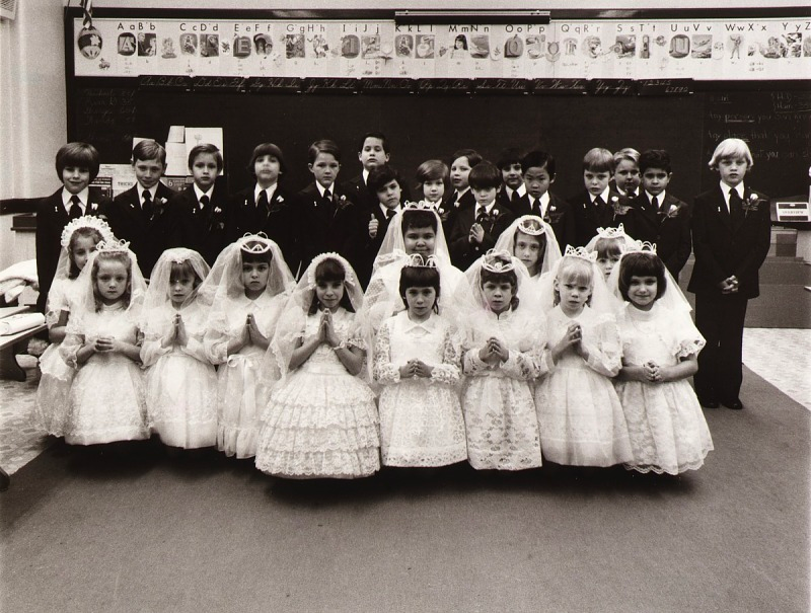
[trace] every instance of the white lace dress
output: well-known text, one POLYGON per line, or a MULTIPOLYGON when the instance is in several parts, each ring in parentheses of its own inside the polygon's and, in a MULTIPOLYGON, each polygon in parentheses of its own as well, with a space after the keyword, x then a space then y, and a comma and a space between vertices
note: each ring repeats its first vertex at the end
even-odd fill
MULTIPOLYGON (((688 378, 677 381, 661 383, 647 383, 635 381, 616 382, 616 388, 626 416, 634 459, 627 467, 645 473, 650 472, 676 474, 701 467, 709 451, 713 450, 712 438, 701 407, 688 378)), ((619 312, 618 323, 623 346, 623 364, 638 366, 653 361, 662 367, 674 366, 683 358, 697 355, 706 343, 687 315, 679 316, 657 304, 648 312, 641 311, 628 304, 619 312)))
MULTIPOLYGON (((368 385, 348 372, 335 353, 327 344, 321 344, 303 364, 274 389, 263 417, 256 459, 257 468, 269 474, 293 478, 353 478, 371 475, 380 468, 377 410, 374 395, 368 385)), ((348 338, 355 315, 341 308, 333 314, 334 331, 345 345, 366 349, 360 338, 348 338)), ((301 335, 305 339, 318 335, 321 312, 307 317, 301 335)))
POLYGON ((69 333, 59 350, 68 364, 78 368, 70 392, 69 409, 65 427, 65 441, 70 444, 90 445, 119 441, 147 439, 149 435, 142 370, 137 363, 120 353, 95 353, 82 365, 77 367, 76 355, 85 340, 90 341, 106 335, 133 344, 137 342, 138 331, 137 324, 121 303, 110 306, 103 305, 98 312, 83 315, 78 327, 82 334, 69 333))
POLYGON ((189 449, 214 446, 216 442, 217 424, 216 402, 217 394, 217 375, 205 352, 203 345, 207 313, 198 303, 193 302, 177 312, 169 303, 150 312, 145 320, 147 328, 141 354, 143 365, 148 368, 146 375, 146 394, 148 412, 152 428, 166 445, 189 449), (161 340, 172 331, 174 315, 181 313, 188 338, 187 346, 172 345, 168 347, 162 347, 161 340))
POLYGON ((511 310, 498 316, 489 310, 481 314, 488 319, 487 325, 474 332, 471 347, 463 355, 463 373, 467 376, 462 394, 462 406, 464 415, 469 463, 476 469, 518 470, 542 466, 542 462, 534 397, 530 382, 549 369, 544 348, 546 337, 545 321, 522 311, 511 310), (492 335, 509 347, 509 357, 506 362, 492 365, 480 360, 478 351, 492 335))
MULTIPOLYGON (((46 349, 39 361, 41 376, 37 391, 37 400, 36 423, 39 428, 51 435, 59 437, 64 436, 64 427, 69 407, 68 400, 75 370, 65 362, 60 353, 61 343, 52 343, 46 349)), ((73 293, 75 292, 76 280, 61 278, 55 279, 49 292, 46 319, 49 329, 57 324, 63 311, 70 313, 73 293)))
POLYGON ((441 317, 434 314, 423 323, 412 322, 405 310, 383 322, 377 337, 374 358, 373 373, 375 381, 384 386, 379 399, 382 464, 396 466, 442 466, 465 460, 467 456, 464 423, 459 398, 458 384, 460 380, 461 344, 454 327, 441 317), (432 378, 400 379, 399 368, 415 357, 433 368, 432 378))
POLYGON ((253 313, 260 332, 270 338, 283 303, 282 296, 273 297, 263 294, 255 302, 244 296, 226 299, 228 304, 217 307, 217 315, 209 320, 208 329, 204 338, 204 346, 210 362, 219 366, 217 396, 217 447, 227 455, 239 458, 249 458, 255 456, 261 415, 269 399, 270 389, 275 382, 267 376, 270 372, 266 364, 266 349, 253 345, 246 345, 238 353, 227 355, 228 342, 241 337, 248 313, 253 313))
MULTIPOLYGON (((609 466, 630 461, 633 457, 625 417, 611 378, 617 374, 621 366, 621 350, 618 329, 613 316, 606 314, 597 314, 587 306, 575 320, 581 323, 582 342, 589 352, 589 362, 585 360, 569 347, 548 375, 544 376, 536 387, 535 397, 542 451, 545 459, 564 465, 593 466, 609 466)), ((547 319, 550 348, 554 346, 564 335, 571 320, 558 306, 548 312, 547 319)))

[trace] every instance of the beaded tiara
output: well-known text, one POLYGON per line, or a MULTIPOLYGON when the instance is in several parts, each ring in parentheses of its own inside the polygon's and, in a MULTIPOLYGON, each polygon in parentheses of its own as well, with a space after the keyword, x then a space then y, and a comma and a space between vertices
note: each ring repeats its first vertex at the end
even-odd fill
POLYGON ((505 273, 515 269, 515 264, 511 256, 508 251, 491 249, 483 256, 481 268, 493 273, 505 273))
POLYGON ((520 217, 517 229, 525 234, 533 236, 538 236, 546 234, 546 230, 541 222, 541 219, 536 216, 528 215, 520 217))
POLYGON ((648 253, 656 255, 657 244, 646 241, 634 240, 632 244, 623 246, 621 249, 623 255, 634 253, 648 253))
POLYGON ((583 246, 574 247, 568 244, 563 255, 565 257, 569 256, 583 259, 591 263, 595 263, 597 260, 597 252, 588 252, 583 246))
POLYGON ((612 227, 606 228, 597 227, 597 236, 601 238, 608 239, 624 238, 624 237, 628 236, 624 228, 622 223, 616 228, 612 227))
POLYGON ((435 208, 432 204, 424 200, 414 202, 416 201, 407 201, 403 206, 403 210, 416 211, 427 211, 436 212, 435 208))
POLYGON ((120 240, 114 239, 109 241, 105 240, 98 243, 96 250, 96 254, 105 254, 126 253, 130 252, 129 248, 130 242, 125 240, 120 240))
POLYGON ((89 228, 97 230, 103 237, 112 237, 113 233, 106 221, 100 218, 93 216, 82 216, 69 222, 63 229, 61 236, 61 245, 64 249, 68 247, 72 236, 75 231, 81 228, 89 228))

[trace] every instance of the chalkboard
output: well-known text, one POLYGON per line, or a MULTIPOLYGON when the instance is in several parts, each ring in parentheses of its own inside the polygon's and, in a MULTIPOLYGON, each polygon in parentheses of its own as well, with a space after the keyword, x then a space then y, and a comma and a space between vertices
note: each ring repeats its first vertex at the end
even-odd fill
MULTIPOLYGON (((783 197, 808 193, 810 161, 810 94, 807 90, 768 90, 712 92, 706 94, 704 153, 703 160, 708 163, 716 146, 723 138, 737 137, 746 140, 755 159, 750 180, 754 187, 763 191, 773 197, 783 197)), ((703 184, 707 188, 714 183, 714 177, 710 176, 703 184)))
POLYGON ((594 95, 581 88, 569 94, 550 95, 543 87, 533 87, 534 93, 431 94, 390 91, 377 92, 368 85, 354 93, 345 88, 338 94, 306 84, 300 88, 256 88, 250 81, 235 88, 206 87, 166 88, 131 81, 117 88, 90 87, 75 78, 69 137, 94 143, 99 148, 104 162, 128 162, 132 135, 165 140, 170 125, 223 127, 227 186, 231 192, 247 186, 252 179, 246 166, 254 145, 271 140, 284 150, 288 170, 284 182, 296 191, 313 179, 307 169, 307 146, 319 138, 333 138, 343 150, 341 181, 361 173, 357 153, 358 139, 366 132, 379 130, 388 135, 392 149, 392 163, 411 184, 416 167, 427 158, 448 158, 457 148, 472 147, 493 161, 504 147, 543 148, 556 156, 557 176, 552 190, 566 197, 583 189, 581 163, 585 151, 596 146, 615 151, 623 147, 668 149, 672 156, 674 176, 669 190, 687 200, 713 184, 716 179, 706 165, 717 142, 727 136, 741 136, 751 142, 756 160, 752 184, 775 197, 807 192, 810 140, 808 90, 701 91, 680 96, 594 95))

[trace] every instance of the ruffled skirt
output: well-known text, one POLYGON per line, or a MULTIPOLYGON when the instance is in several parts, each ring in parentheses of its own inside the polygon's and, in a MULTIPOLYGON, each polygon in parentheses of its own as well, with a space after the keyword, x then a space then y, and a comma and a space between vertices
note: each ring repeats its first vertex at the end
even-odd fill
POLYGON ((262 377, 262 355, 244 355, 236 354, 229 357, 228 362, 220 366, 218 373, 217 414, 217 447, 227 455, 239 458, 249 458, 255 456, 261 415, 269 399, 269 387, 271 383, 262 377))
POLYGON ((59 437, 64 436, 65 426, 69 410, 69 399, 71 387, 76 371, 66 363, 59 353, 60 344, 55 343, 48 346, 40 359, 41 377, 37 391, 36 423, 39 428, 51 435, 59 437))

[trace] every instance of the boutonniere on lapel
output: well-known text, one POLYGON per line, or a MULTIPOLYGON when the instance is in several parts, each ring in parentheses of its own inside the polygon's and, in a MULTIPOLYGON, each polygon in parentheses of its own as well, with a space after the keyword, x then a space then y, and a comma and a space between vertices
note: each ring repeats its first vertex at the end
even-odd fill
POLYGON ((615 215, 626 215, 630 208, 630 205, 626 204, 617 196, 613 195, 610 199, 610 203, 615 215))
POLYGON ((682 207, 677 204, 671 204, 667 211, 667 212, 662 211, 658 212, 658 215, 662 216, 663 220, 668 219, 673 219, 679 217, 682 207))
POLYGON ((557 219, 558 217, 557 208, 554 204, 550 204, 547 210, 544 214, 542 218, 547 224, 551 224, 554 217, 557 219))
POLYGON ((156 197, 154 201, 155 208, 153 209, 153 213, 152 218, 159 216, 163 214, 168 201, 165 197, 156 197))
POLYGON ((277 212, 281 210, 285 205, 285 201, 283 195, 278 195, 280 196, 275 197, 269 208, 269 214, 277 212))
POLYGON ((96 203, 92 202, 88 204, 87 213, 94 213, 98 212, 99 208, 99 207, 98 203, 96 203))
POLYGON ((759 197, 756 193, 751 193, 747 199, 743 201, 743 211, 746 219, 749 213, 753 212, 757 212, 760 204, 766 202, 766 200, 759 197))
POLYGON ((351 203, 344 194, 339 195, 333 195, 333 202, 335 206, 335 211, 336 213, 342 210, 347 208, 351 203))

